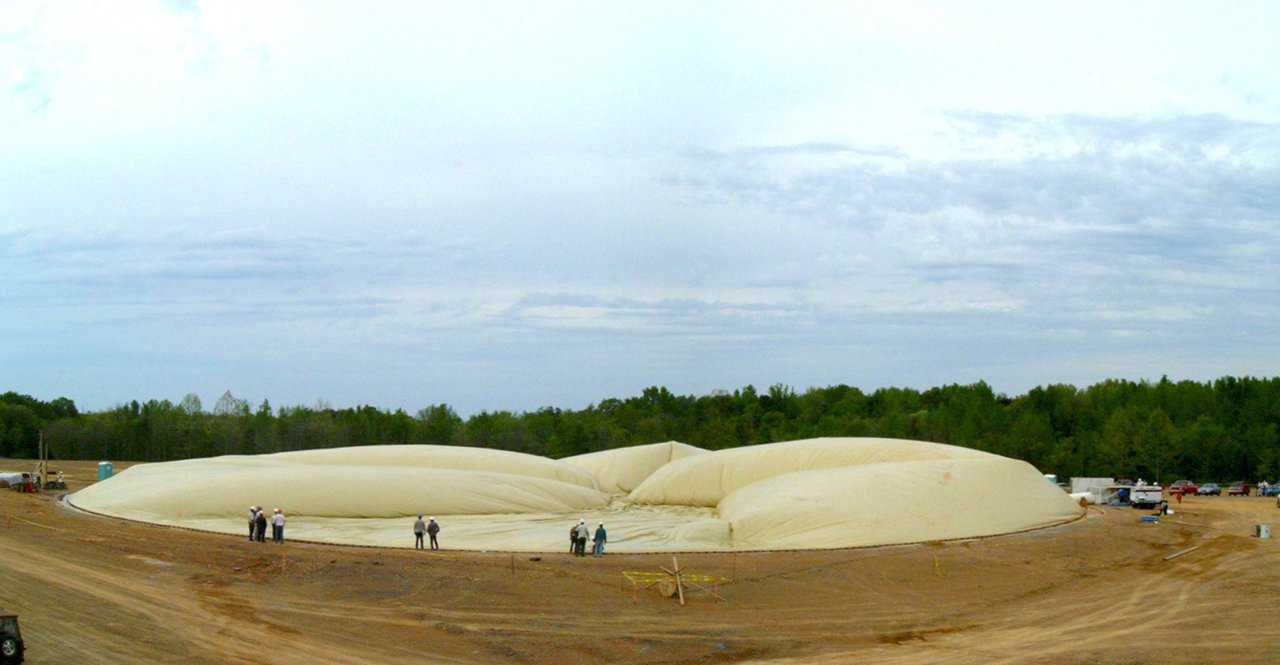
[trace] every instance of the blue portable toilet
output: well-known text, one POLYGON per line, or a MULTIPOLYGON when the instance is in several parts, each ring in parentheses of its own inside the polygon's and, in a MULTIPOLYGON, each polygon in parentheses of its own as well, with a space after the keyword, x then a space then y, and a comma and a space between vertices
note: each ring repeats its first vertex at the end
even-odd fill
POLYGON ((103 461, 98 464, 97 480, 101 481, 110 478, 113 474, 113 463, 109 461, 103 461))

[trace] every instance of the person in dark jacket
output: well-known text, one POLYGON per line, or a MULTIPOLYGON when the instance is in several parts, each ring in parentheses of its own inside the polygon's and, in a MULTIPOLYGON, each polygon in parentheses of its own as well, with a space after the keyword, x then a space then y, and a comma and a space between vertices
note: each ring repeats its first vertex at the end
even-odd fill
POLYGON ((426 529, 429 537, 430 547, 431 550, 439 550, 437 535, 440 532, 441 528, 434 518, 435 517, 431 517, 428 522, 426 529))
POLYGON ((415 549, 424 549, 424 537, 426 533, 426 524, 423 518, 423 515, 419 515, 413 526, 413 530, 415 537, 415 549))
POLYGON ((575 554, 577 545, 577 537, 578 525, 575 524, 570 527, 569 532, 569 554, 575 554))
POLYGON ((602 523, 599 523, 597 528, 595 531, 593 541, 593 557, 599 557, 603 556, 604 552, 605 543, 607 539, 607 533, 602 523))
POLYGON ((255 538, 256 542, 265 542, 265 534, 268 522, 266 515, 264 510, 260 509, 255 519, 255 525, 256 529, 255 538))

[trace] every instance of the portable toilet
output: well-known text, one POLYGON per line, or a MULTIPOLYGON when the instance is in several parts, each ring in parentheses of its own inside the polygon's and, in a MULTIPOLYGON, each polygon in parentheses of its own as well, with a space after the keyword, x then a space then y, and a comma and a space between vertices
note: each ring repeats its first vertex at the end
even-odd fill
POLYGON ((98 464, 97 480, 101 481, 110 478, 113 474, 113 463, 109 461, 103 461, 98 464))

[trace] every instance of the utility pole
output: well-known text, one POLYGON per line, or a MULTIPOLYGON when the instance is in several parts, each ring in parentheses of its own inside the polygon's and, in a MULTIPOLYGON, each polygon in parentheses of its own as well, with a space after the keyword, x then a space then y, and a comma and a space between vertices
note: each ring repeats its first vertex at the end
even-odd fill
POLYGON ((38 458, 33 475, 38 479, 35 483, 37 491, 42 491, 44 485, 47 480, 47 454, 43 440, 43 432, 41 429, 38 433, 38 458))

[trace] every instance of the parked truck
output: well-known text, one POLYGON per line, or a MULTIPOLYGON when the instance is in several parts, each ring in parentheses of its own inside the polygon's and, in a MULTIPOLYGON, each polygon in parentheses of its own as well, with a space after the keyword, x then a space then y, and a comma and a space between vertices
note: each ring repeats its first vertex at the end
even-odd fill
POLYGON ((1153 484, 1138 484, 1133 486, 1130 492, 1130 502, 1133 507, 1138 508, 1153 508, 1161 503, 1163 499, 1163 487, 1153 484))
POLYGON ((6 613, 0 609, 0 663, 6 665, 19 663, 23 662, 25 647, 19 630, 18 619, 17 615, 6 613))

